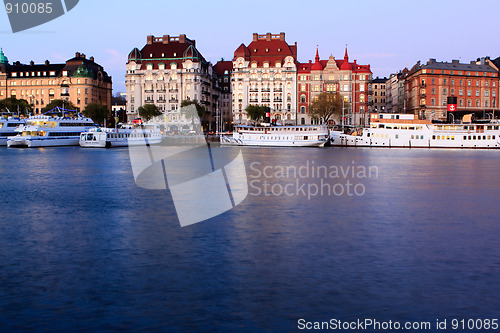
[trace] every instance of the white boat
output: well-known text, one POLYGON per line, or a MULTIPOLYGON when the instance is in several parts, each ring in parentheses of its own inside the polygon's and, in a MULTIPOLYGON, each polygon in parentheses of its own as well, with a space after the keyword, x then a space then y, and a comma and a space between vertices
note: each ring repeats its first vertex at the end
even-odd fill
POLYGON ((9 118, 0 117, 0 146, 6 146, 7 144, 7 139, 10 137, 15 136, 19 133, 15 129, 20 126, 25 124, 25 120, 15 117, 7 117, 9 118))
POLYGON ((374 114, 370 118, 370 127, 360 129, 352 129, 349 134, 341 131, 331 131, 330 138, 332 146, 379 147, 435 148, 500 148, 500 124, 498 120, 473 121, 472 115, 465 115, 462 121, 450 123, 442 122, 437 123, 426 120, 419 120, 416 115, 408 114, 374 114))
POLYGON ((79 143, 81 147, 92 148, 103 148, 116 147, 131 146, 149 144, 156 144, 161 142, 163 137, 158 125, 154 124, 146 124, 142 125, 136 124, 128 125, 123 125, 119 128, 93 128, 85 132, 81 133, 79 143))
POLYGON ((79 144, 80 134, 96 126, 93 120, 89 118, 79 117, 75 118, 63 117, 56 117, 45 115, 38 115, 28 118, 25 125, 19 126, 17 130, 18 134, 7 139, 7 147, 41 147, 64 146, 71 146, 79 144))
POLYGON ((322 125, 281 126, 259 126, 239 125, 234 128, 232 137, 224 136, 221 137, 221 144, 227 144, 253 146, 270 146, 293 147, 323 147, 328 140, 329 132, 326 126, 322 125))

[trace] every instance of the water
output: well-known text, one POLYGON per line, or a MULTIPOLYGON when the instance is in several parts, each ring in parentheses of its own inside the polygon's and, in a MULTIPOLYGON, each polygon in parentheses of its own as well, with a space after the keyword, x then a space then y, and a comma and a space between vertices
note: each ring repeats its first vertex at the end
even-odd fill
POLYGON ((327 321, 333 318, 345 321, 367 318, 397 321, 428 321, 434 324, 437 319, 496 318, 500 309, 500 248, 498 151, 331 148, 325 149, 243 148, 249 182, 253 182, 247 199, 233 210, 204 222, 181 229, 168 191, 142 189, 135 185, 126 149, 93 150, 69 147, 38 149, 0 149, 0 331, 74 331, 253 332, 296 332, 298 320, 327 321), (345 177, 303 177, 300 184, 320 184, 321 180, 332 185, 358 184, 358 195, 317 194, 309 199, 301 192, 290 195, 264 192, 263 181, 273 185, 275 193, 290 183, 289 191, 298 183, 277 173, 281 167, 294 166, 298 169, 308 164, 312 166, 375 167, 371 178, 358 174, 345 177))

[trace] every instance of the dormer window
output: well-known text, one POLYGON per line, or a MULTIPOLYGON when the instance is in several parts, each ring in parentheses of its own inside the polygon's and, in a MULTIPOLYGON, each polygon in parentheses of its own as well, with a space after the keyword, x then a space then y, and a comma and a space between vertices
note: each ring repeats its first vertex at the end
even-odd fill
POLYGON ((266 52, 269 52, 269 50, 270 49, 266 48, 266 52))
POLYGON ((153 54, 151 52, 150 55, 151 59, 153 56, 153 54))
POLYGON ((173 55, 175 58, 177 56, 175 52, 173 55))
POLYGON ((281 52, 281 48, 277 48, 279 49, 276 51, 281 52))
POLYGON ((254 49, 254 53, 258 52, 257 51, 257 49, 254 49))

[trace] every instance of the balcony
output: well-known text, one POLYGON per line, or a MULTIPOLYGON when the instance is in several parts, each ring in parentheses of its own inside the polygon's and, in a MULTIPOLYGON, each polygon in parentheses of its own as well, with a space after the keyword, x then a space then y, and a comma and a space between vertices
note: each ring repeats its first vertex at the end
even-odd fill
POLYGON ((164 93, 166 92, 165 88, 161 88, 157 90, 157 92, 164 93))
POLYGON ((270 99, 268 99, 264 98, 263 100, 262 98, 262 102, 270 102, 270 99))
POLYGON ((153 93, 153 89, 145 89, 144 91, 147 93, 153 93))
POLYGON ((420 104, 421 109, 422 108, 426 108, 426 104, 420 104))
POLYGON ((258 103, 258 99, 250 99, 250 103, 258 103))
POLYGON ((420 96, 420 98, 426 98, 426 94, 425 93, 421 93, 420 96))
POLYGON ((419 86, 423 88, 427 87, 426 86, 426 83, 425 82, 421 82, 419 86))
POLYGON ((171 99, 170 98, 169 103, 178 103, 178 100, 176 99, 171 99))
POLYGON ((208 101, 201 101, 201 104, 210 106, 211 103, 208 101))
POLYGON ((148 104, 154 104, 154 101, 152 100, 145 100, 145 103, 148 104))
POLYGON ((252 92, 258 92, 258 88, 250 88, 249 91, 252 92))
POLYGON ((202 94, 205 95, 210 95, 210 92, 208 91, 202 91, 202 94))
POLYGON ((164 99, 160 99, 156 101, 157 103, 164 104, 166 101, 164 99))
POLYGON ((281 92, 284 90, 281 88, 276 88, 275 87, 274 92, 281 92))
POLYGON ((262 88, 262 92, 270 92, 270 88, 262 88))
POLYGON ((169 89, 169 92, 177 93, 178 91, 178 89, 169 89))
POLYGON ((273 102, 283 102, 283 100, 281 99, 274 99, 273 102))

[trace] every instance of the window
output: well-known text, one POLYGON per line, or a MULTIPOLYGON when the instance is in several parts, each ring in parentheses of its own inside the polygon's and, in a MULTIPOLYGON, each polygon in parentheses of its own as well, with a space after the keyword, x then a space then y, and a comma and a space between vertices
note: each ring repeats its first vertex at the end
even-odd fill
POLYGON ((305 95, 301 95, 301 103, 305 103, 306 101, 306 96, 305 95))
POLYGON ((302 114, 306 113, 306 107, 305 106, 301 106, 301 112, 302 114))

